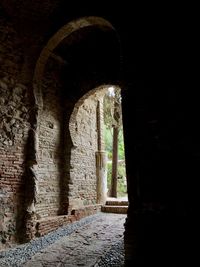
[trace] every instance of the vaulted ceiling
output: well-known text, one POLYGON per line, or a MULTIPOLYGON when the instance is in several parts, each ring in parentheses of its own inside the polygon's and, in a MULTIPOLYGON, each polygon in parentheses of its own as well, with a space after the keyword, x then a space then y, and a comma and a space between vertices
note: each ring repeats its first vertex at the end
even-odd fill
MULTIPOLYGON (((31 37, 33 41, 41 38, 44 45, 62 26, 75 19, 87 16, 99 16, 109 21, 116 30, 119 35, 121 41, 125 65, 132 71, 138 70, 137 77, 146 77, 151 78, 155 76, 157 79, 163 75, 168 76, 161 79, 168 80, 168 77, 174 76, 176 71, 176 65, 179 59, 180 49, 180 25, 176 22, 175 9, 168 11, 167 7, 156 6, 152 3, 139 6, 139 4, 128 2, 117 1, 113 4, 108 5, 108 1, 104 0, 88 3, 88 1, 45 0, 1 0, 1 4, 4 8, 4 12, 10 17, 17 30, 22 33, 22 36, 27 36, 28 41, 31 37), (174 62, 172 67, 171 65, 172 60, 174 62)), ((132 77, 133 74, 128 70, 124 70, 126 74, 132 77)))
POLYGON ((58 0, 42 0, 44 1, 36 0, 2 0, 2 3, 5 9, 10 16, 17 18, 33 20, 41 20, 46 18, 51 15, 54 10, 57 6, 60 1, 58 0))

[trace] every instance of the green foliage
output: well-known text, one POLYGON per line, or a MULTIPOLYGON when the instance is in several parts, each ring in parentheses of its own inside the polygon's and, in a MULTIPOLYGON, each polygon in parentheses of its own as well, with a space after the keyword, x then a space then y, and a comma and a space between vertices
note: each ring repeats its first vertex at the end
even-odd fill
MULTIPOLYGON (((118 164, 118 172, 117 187, 118 197, 122 197, 127 195, 127 191, 126 176, 125 164, 124 161, 119 161, 118 164)), ((107 182, 108 190, 110 193, 111 186, 112 168, 112 163, 110 160, 107 164, 107 182)))
POLYGON ((106 128, 104 124, 104 134, 105 150, 107 151, 108 159, 111 160, 112 158, 112 140, 113 138, 112 133, 112 129, 106 128))
MULTIPOLYGON (((111 160, 112 158, 112 144, 113 140, 112 127, 111 129, 107 128, 104 125, 104 134, 105 148, 106 152, 107 150, 108 155, 108 159, 111 160)), ((124 160, 125 158, 124 149, 124 145, 123 132, 121 128, 118 139, 118 156, 119 160, 124 160)))
POLYGON ((124 161, 125 157, 124 150, 124 146, 123 131, 122 124, 121 103, 121 99, 120 90, 119 88, 115 88, 115 89, 111 95, 108 90, 108 92, 104 97, 104 132, 105 150, 107 151, 108 155, 108 159, 109 161, 107 167, 107 181, 109 192, 111 188, 112 166, 113 141, 113 128, 114 126, 119 128, 118 143, 118 170, 117 189, 118 195, 119 197, 127 195, 126 194, 127 189, 126 182, 125 165, 124 161), (115 108, 115 113, 114 111, 115 108))
POLYGON ((124 146, 124 145, 123 130, 121 129, 119 134, 118 141, 118 156, 119 160, 123 160, 125 159, 124 146))
POLYGON ((121 92, 120 88, 116 87, 113 87, 113 89, 112 93, 108 90, 104 97, 104 123, 106 128, 110 129, 114 126, 120 128, 121 128, 122 122, 121 100, 121 92))
POLYGON ((111 129, 113 124, 113 119, 114 103, 114 96, 109 94, 108 92, 107 92, 104 97, 104 124, 107 129, 111 129))

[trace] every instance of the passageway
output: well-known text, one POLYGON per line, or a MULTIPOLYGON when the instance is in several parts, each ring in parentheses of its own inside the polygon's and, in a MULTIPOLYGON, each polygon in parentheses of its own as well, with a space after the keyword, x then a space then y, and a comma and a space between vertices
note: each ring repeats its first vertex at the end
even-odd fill
POLYGON ((64 228, 62 228, 44 237, 35 240, 25 245, 17 247, 7 252, 4 259, 1 262, 1 253, 0 256, 0 266, 3 267, 21 266, 30 267, 67 267, 84 266, 88 267, 93 266, 123 266, 123 240, 124 224, 126 216, 127 215, 103 213, 98 213, 98 214, 85 218, 64 228))

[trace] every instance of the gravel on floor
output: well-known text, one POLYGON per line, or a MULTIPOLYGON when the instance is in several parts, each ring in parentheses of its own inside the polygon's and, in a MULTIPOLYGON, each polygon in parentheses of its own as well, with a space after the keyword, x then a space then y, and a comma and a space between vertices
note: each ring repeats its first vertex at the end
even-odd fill
POLYGON ((89 223, 97 219, 100 215, 100 213, 97 213, 97 214, 89 216, 80 220, 80 221, 75 222, 64 227, 61 227, 55 231, 48 234, 42 237, 37 238, 27 243, 5 251, 1 251, 0 254, 0 266, 3 267, 21 267, 23 263, 24 263, 28 260, 34 255, 38 252, 52 244, 59 239, 64 236, 70 235, 73 232, 80 227, 89 223))
POLYGON ((108 252, 104 255, 101 258, 95 265, 94 267, 123 267, 124 265, 124 242, 123 237, 121 240, 114 244, 108 252))

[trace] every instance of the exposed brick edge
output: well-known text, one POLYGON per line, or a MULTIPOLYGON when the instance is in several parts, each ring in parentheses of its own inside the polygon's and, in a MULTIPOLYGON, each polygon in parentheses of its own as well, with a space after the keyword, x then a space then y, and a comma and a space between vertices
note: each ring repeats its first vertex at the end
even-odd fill
POLYGON ((128 206, 128 201, 115 201, 109 200, 111 201, 106 201, 106 205, 115 206, 128 206))
POLYGON ((82 218, 92 215, 100 211, 101 209, 101 205, 99 204, 96 205, 86 206, 84 208, 76 209, 72 210, 71 215, 62 215, 51 217, 47 217, 36 221, 35 228, 35 236, 40 237, 38 236, 43 236, 51 232, 56 230, 60 227, 70 224, 81 219, 82 218))
POLYGON ((127 214, 128 206, 109 206, 105 205, 103 206, 102 206, 101 210, 102 212, 113 213, 123 214, 127 214))

